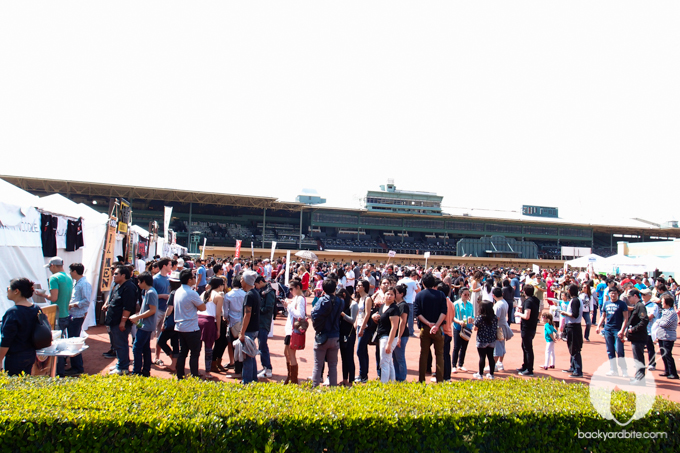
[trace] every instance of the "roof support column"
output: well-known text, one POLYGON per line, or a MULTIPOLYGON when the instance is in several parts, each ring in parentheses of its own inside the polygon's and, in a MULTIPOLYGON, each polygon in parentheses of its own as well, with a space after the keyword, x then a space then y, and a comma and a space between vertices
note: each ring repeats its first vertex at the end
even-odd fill
POLYGON ((300 211, 300 215, 299 234, 299 249, 301 249, 302 233, 302 221, 303 211, 301 207, 300 211))
POLYGON ((262 237, 262 247, 264 250, 265 246, 265 241, 266 221, 266 208, 267 207, 263 208, 263 218, 262 237))

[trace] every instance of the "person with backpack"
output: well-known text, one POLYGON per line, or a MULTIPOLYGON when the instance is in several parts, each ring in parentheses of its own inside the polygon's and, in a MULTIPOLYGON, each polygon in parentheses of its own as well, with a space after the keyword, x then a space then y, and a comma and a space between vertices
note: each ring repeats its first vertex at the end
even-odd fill
POLYGON ((325 360, 328 363, 329 373, 329 382, 330 386, 337 386, 337 367, 339 347, 340 324, 341 314, 344 308, 344 301, 335 296, 336 284, 335 280, 326 277, 323 284, 324 295, 313 308, 311 315, 313 326, 316 332, 315 338, 314 351, 313 384, 314 388, 321 383, 322 373, 322 367, 325 360))
POLYGON ((0 346, 0 365, 4 361, 4 369, 11 377, 24 373, 30 375, 36 356, 36 349, 33 344, 33 333, 38 321, 38 314, 40 310, 36 304, 29 300, 33 295, 34 291, 33 282, 25 278, 19 278, 10 280, 10 285, 7 289, 7 298, 15 304, 6 311, 2 319, 0 346))

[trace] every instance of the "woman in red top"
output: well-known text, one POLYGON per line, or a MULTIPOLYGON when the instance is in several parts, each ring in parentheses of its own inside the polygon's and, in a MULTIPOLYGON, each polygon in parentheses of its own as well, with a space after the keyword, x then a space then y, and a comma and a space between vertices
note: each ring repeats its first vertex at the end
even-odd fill
POLYGON ((309 294, 309 289, 310 275, 308 271, 306 269, 304 265, 299 267, 298 274, 299 275, 301 280, 302 290, 306 298, 309 294))

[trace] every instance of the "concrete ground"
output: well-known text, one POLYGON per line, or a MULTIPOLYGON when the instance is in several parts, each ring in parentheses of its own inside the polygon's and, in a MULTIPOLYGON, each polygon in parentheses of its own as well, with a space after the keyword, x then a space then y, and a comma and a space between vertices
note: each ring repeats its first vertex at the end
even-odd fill
MULTIPOLYGON (((566 342, 561 341, 556 344, 556 368, 547 370, 540 368, 544 361, 545 344, 542 324, 534 340, 535 362, 535 377, 549 377, 570 382, 589 383, 593 372, 608 360, 603 337, 595 334, 594 327, 591 331, 591 341, 584 343, 582 354, 584 374, 584 378, 572 378, 561 370, 569 366, 569 357, 566 342)), ((115 364, 115 359, 107 359, 101 354, 109 349, 109 338, 104 326, 96 326, 87 330, 89 349, 83 353, 85 370, 89 374, 107 374, 109 367, 115 364)), ((273 382, 283 381, 286 376, 286 363, 283 354, 283 343, 285 319, 279 316, 275 321, 274 336, 269 341, 273 371, 272 378, 262 380, 273 382)), ((506 342, 507 354, 504 361, 505 371, 497 372, 496 378, 501 379, 511 376, 518 376, 516 370, 523 363, 518 324, 512 324, 512 329, 516 336, 506 342)), ((663 395, 673 401, 680 402, 680 380, 669 380, 658 375, 664 371, 660 360, 656 371, 650 372, 654 375, 658 394, 663 395)), ((306 338, 306 348, 297 354, 299 366, 299 379, 306 379, 312 375, 314 337, 311 329, 306 338)), ((418 381, 418 367, 420 347, 418 338, 411 338, 406 349, 406 357, 409 370, 407 380, 418 381)), ((468 371, 452 374, 452 380, 472 379, 478 365, 478 353, 471 342, 464 364, 468 371)), ((369 346, 369 379, 377 379, 374 346, 369 346)), ((151 375, 168 379, 176 377, 161 366, 152 365, 151 375)), ((216 378, 223 381, 235 381, 224 374, 212 373, 216 378)), ((632 357, 630 343, 625 342, 626 357, 632 357)), ((161 360, 166 364, 170 364, 170 359, 161 351, 161 360)), ((200 372, 205 371, 202 354, 199 364, 200 372)), ((680 367, 680 358, 677 353, 679 346, 675 350, 676 361, 680 367)), ((341 381, 341 366, 339 362, 338 367, 338 381, 341 381)), ((152 339, 152 357, 154 354, 155 339, 152 339)), ((228 357, 225 352, 224 365, 228 364, 228 357)), ((355 355, 355 364, 358 375, 358 362, 355 355)), ((258 369, 262 368, 258 357, 258 369)), ((188 359, 185 370, 188 374, 188 359)), ((426 382, 430 382, 429 375, 426 382)), ((132 350, 130 356, 132 362, 132 350)))

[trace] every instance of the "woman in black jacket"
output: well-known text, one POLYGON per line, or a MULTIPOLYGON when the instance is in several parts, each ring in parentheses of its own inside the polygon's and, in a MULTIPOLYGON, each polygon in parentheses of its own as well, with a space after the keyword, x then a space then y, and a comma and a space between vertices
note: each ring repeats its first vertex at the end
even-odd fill
POLYGON ((16 304, 6 311, 2 320, 2 336, 0 342, 0 363, 4 360, 4 369, 11 376, 19 375, 23 372, 30 375, 36 356, 36 350, 33 344, 33 333, 36 325, 39 308, 33 302, 28 300, 33 296, 34 291, 33 282, 25 278, 10 280, 10 285, 7 289, 7 298, 16 304))

